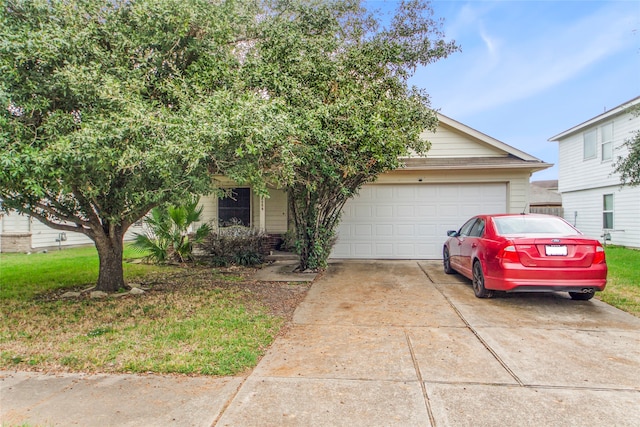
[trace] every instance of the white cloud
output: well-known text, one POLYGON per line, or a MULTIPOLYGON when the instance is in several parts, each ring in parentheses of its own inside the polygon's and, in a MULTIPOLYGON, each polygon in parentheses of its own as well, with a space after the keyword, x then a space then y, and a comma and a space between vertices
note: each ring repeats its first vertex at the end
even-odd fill
POLYGON ((589 15, 578 16, 575 21, 567 22, 566 15, 562 18, 550 15, 543 21, 528 21, 529 15, 525 9, 520 15, 522 22, 511 21, 507 22, 500 21, 513 18, 513 8, 536 8, 536 2, 518 3, 473 3, 464 5, 445 32, 462 44, 462 52, 436 65, 439 75, 435 78, 442 82, 437 91, 446 91, 446 96, 442 96, 443 104, 434 106, 457 116, 484 111, 532 96, 578 76, 585 70, 622 51, 638 55, 638 37, 636 33, 640 26, 640 7, 628 2, 610 2, 599 8, 594 8, 589 15))
POLYGON ((498 52, 498 47, 500 43, 495 39, 487 33, 483 26, 480 30, 480 36, 483 41, 488 52, 492 57, 496 56, 498 52))

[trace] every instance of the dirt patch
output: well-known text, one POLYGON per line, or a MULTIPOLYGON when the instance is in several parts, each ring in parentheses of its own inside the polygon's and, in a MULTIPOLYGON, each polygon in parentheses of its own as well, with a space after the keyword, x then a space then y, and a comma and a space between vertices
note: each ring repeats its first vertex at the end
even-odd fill
POLYGON ((275 338, 288 330, 295 310, 309 290, 312 282, 287 282, 255 280, 256 269, 232 267, 223 269, 200 266, 177 267, 173 266, 151 272, 127 285, 142 291, 133 294, 128 291, 94 297, 91 284, 40 294, 30 301, 11 301, 0 317, 0 335, 5 340, 0 360, 0 368, 54 372, 78 372, 133 373, 150 372, 193 375, 234 375, 252 368, 275 338))
MULTIPOLYGON (((165 272, 150 273, 143 278, 127 283, 131 287, 139 287, 150 295, 161 293, 186 292, 197 289, 231 289, 242 293, 244 302, 250 305, 261 305, 267 308, 272 315, 284 318, 286 322, 290 321, 296 308, 304 298, 312 282, 293 282, 265 281, 255 280, 254 276, 259 269, 244 267, 212 268, 203 266, 188 266, 179 268, 171 267, 165 272)), ((86 285, 73 288, 68 288, 38 295, 37 300, 55 300, 62 299, 64 294, 73 291, 82 293, 78 298, 89 298, 92 287, 86 285)), ((144 298, 144 295, 126 295, 112 294, 111 297, 128 298, 144 298)))

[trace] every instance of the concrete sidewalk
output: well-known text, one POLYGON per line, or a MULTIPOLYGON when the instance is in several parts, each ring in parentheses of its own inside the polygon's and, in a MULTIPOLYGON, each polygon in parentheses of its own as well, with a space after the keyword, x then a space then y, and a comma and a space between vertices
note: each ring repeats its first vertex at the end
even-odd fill
POLYGON ((249 377, 215 379, 150 376, 92 376, 68 375, 57 377, 27 373, 2 373, 0 419, 7 425, 93 425, 302 426, 441 426, 640 425, 640 320, 598 301, 571 301, 566 294, 514 294, 487 300, 476 299, 466 278, 444 275, 439 262, 393 261, 348 261, 332 263, 327 273, 314 283, 304 302, 298 307, 288 333, 277 340, 249 377))

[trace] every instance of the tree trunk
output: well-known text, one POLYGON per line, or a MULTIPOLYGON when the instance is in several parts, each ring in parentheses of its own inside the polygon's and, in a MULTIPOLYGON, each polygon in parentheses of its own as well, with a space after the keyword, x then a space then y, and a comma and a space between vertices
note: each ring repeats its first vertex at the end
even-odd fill
POLYGON ((117 235, 115 236, 105 236, 98 238, 95 242, 99 258, 99 274, 97 283, 95 289, 104 292, 116 292, 125 287, 123 271, 123 235, 117 235))
POLYGON ((306 231, 298 234, 298 238, 301 242, 300 260, 299 269, 302 271, 310 270, 315 271, 322 271, 328 266, 328 259, 335 241, 335 235, 334 230, 328 230, 321 226, 314 230, 310 224, 299 224, 306 231))
POLYGON ((328 259, 336 239, 335 234, 344 200, 338 196, 322 198, 318 193, 311 193, 305 188, 289 188, 289 200, 294 219, 300 260, 298 269, 302 271, 308 270, 319 271, 324 270, 328 264, 328 259))

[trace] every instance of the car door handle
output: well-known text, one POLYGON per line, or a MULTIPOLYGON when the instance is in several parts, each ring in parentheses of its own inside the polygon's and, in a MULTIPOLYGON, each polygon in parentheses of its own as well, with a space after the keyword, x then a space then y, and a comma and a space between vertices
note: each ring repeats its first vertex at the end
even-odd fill
POLYGON ((471 246, 472 248, 476 248, 477 247, 477 243, 473 243, 471 246))

